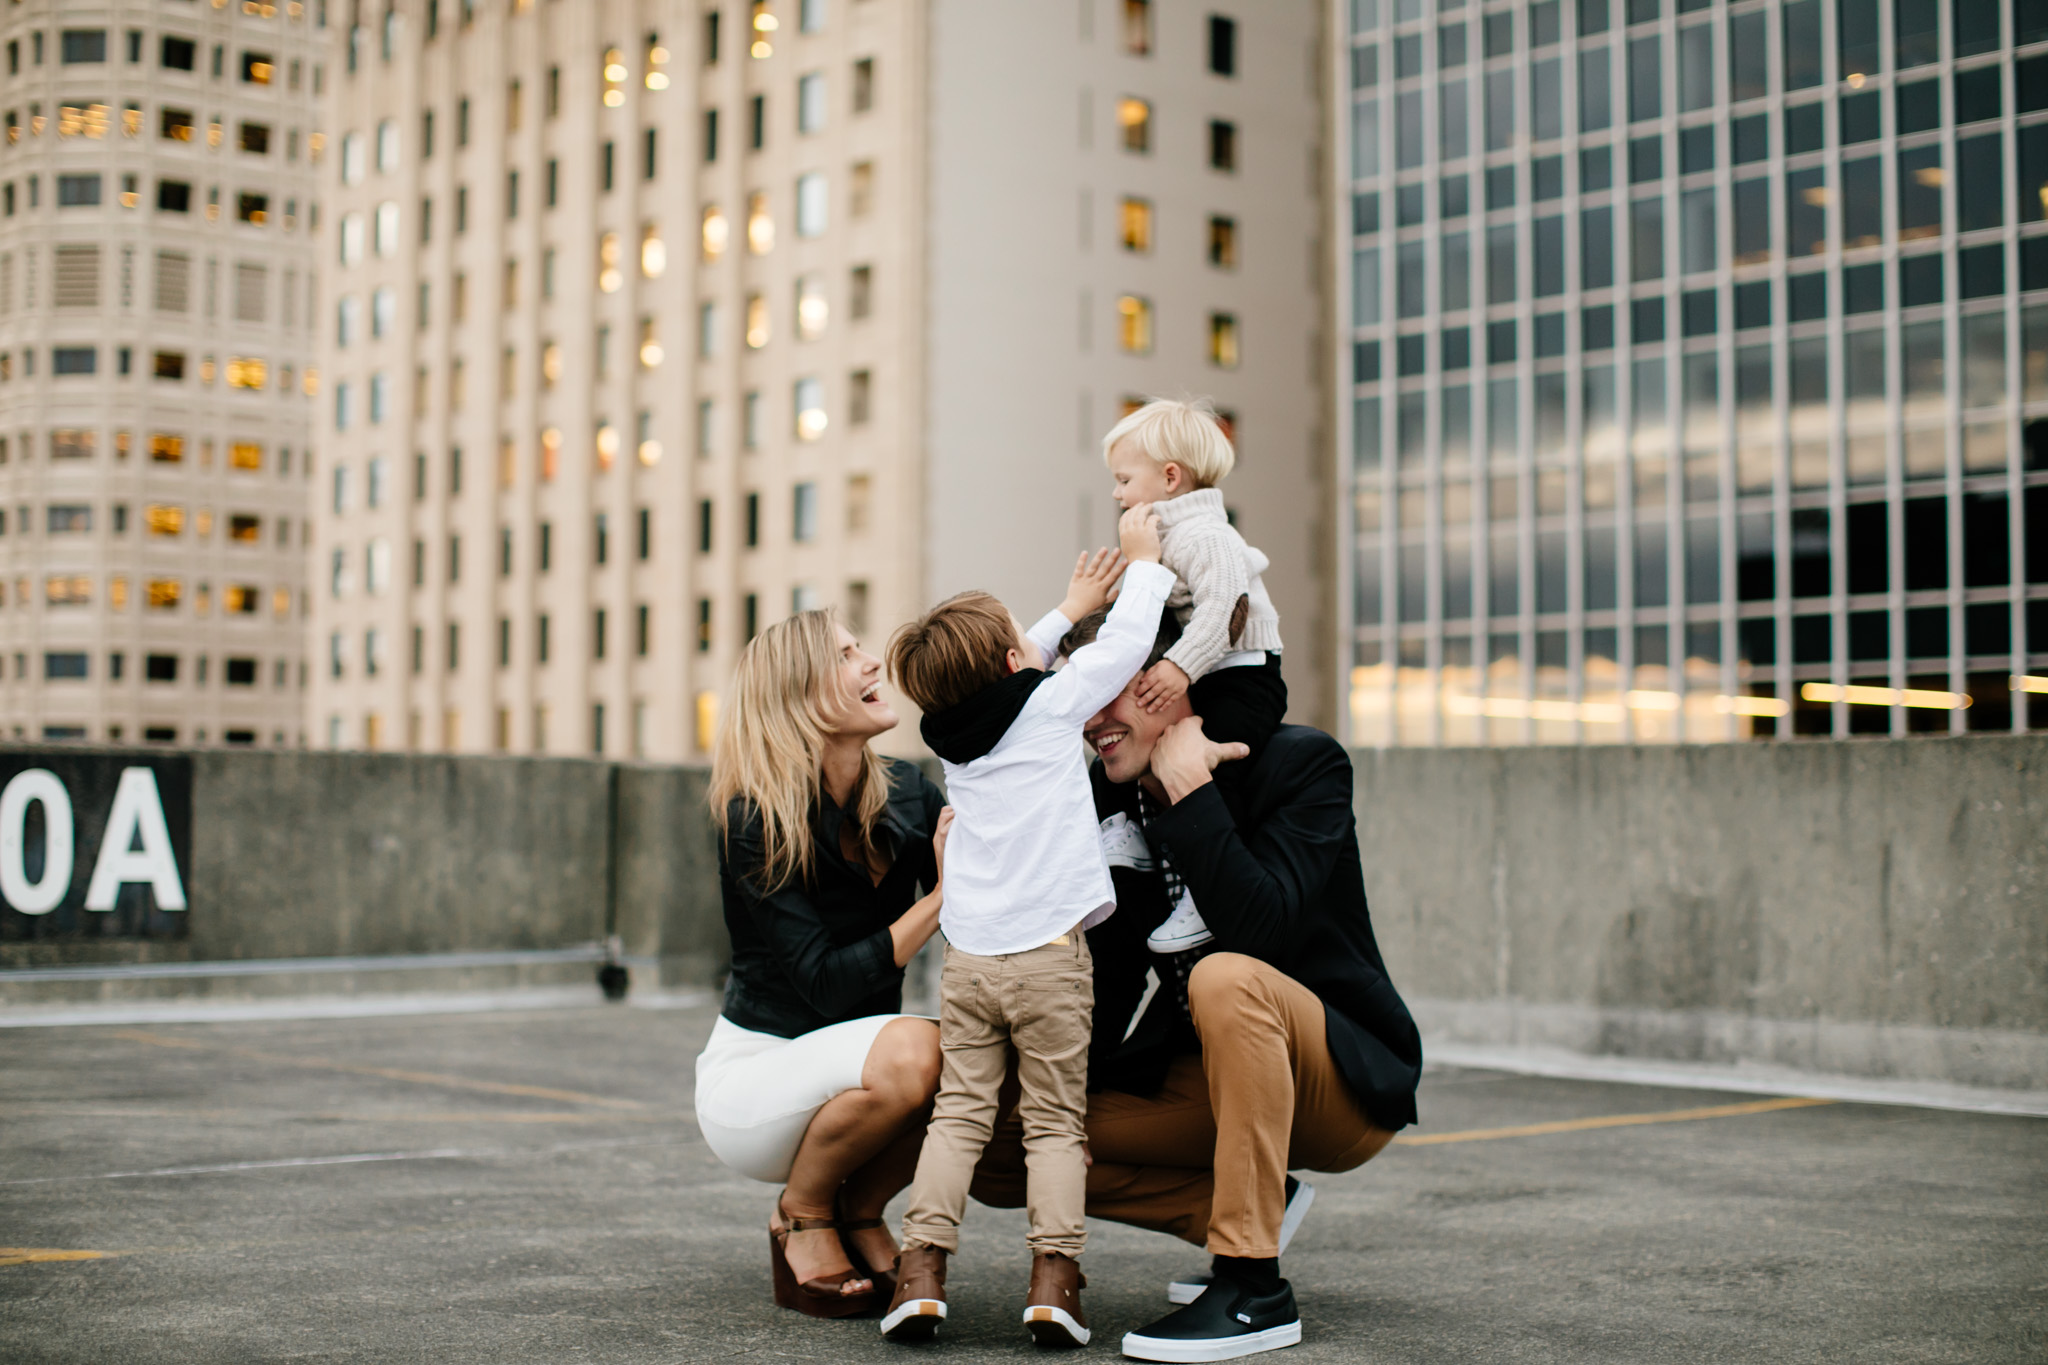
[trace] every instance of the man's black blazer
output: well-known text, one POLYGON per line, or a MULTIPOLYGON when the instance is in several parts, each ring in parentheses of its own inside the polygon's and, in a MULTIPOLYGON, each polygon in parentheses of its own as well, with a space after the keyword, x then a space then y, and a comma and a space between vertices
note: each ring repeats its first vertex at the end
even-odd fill
MULTIPOLYGON (((1419 1032, 1386 971, 1371 928, 1352 807, 1353 771, 1348 756, 1334 738, 1310 727, 1282 726, 1257 759, 1225 766, 1215 780, 1155 817, 1145 832, 1152 849, 1170 857, 1216 939, 1215 948, 1264 960, 1309 988, 1326 1007, 1329 1045, 1340 1073, 1375 1124, 1393 1131, 1413 1123, 1422 1058, 1419 1032)), ((1163 879, 1158 870, 1116 864, 1111 869, 1119 910, 1089 934, 1095 965, 1095 1029, 1091 1054, 1091 1086, 1145 1095, 1158 1090, 1172 1056, 1194 1042, 1169 981, 1147 994, 1147 970, 1167 963, 1145 947, 1146 936, 1168 916, 1163 879)), ((1098 761, 1090 770, 1098 820, 1138 817, 1138 785, 1109 783, 1098 761)))

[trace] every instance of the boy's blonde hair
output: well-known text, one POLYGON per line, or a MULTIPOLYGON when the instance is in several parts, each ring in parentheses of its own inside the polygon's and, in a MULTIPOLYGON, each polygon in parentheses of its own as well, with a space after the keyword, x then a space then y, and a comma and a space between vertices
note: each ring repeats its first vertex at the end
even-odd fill
POLYGON ((1178 463, 1196 489, 1213 487, 1229 475, 1235 464, 1234 450, 1209 399, 1178 400, 1154 397, 1123 417, 1103 438, 1102 448, 1106 465, 1117 442, 1130 437, 1154 464, 1178 463))

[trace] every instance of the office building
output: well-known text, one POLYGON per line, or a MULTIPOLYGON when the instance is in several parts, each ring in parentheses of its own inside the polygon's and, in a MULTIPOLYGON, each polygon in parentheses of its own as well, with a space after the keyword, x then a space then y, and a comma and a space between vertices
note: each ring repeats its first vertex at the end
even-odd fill
POLYGON ((8 739, 296 745, 302 741, 305 504, 314 252, 323 32, 306 4, 121 3, 15 3, 0 13, 5 139, 0 145, 0 643, 0 730, 8 739))
MULTIPOLYGON (((1210 393, 1235 422, 1242 462, 1225 493, 1247 535, 1271 555, 1299 714, 1328 709, 1334 595, 1320 590, 1334 534, 1327 420, 1321 6, 1298 2, 1233 16, 1126 0, 1047 5, 1016 0, 529 1, 479 5, 414 0, 353 14, 333 60, 322 302, 311 724, 323 746, 703 758, 737 650, 758 630, 803 607, 833 605, 877 653, 891 630, 949 592, 983 586, 1029 616, 1058 600, 1079 549, 1114 542, 1114 511, 1097 441, 1132 399, 1151 393, 1210 393)), ((914 723, 886 743, 914 750, 914 723)))
POLYGON ((1361 744, 1574 743, 2048 729, 2048 8, 2034 0, 1549 0, 1351 0, 1337 8, 1335 132, 1342 147, 1346 346, 1334 360, 1349 461, 1349 734, 1361 744))

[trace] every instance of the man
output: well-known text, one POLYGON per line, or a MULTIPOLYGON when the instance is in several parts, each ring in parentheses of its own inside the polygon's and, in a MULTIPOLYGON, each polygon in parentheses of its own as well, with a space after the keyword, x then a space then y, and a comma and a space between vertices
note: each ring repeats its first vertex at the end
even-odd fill
MULTIPOLYGON (((1312 1193, 1286 1176, 1289 1168, 1344 1172, 1368 1160, 1415 1118, 1414 1093, 1422 1062, 1419 1033, 1387 976, 1370 926, 1352 810, 1352 769, 1341 745, 1316 729, 1284 725, 1257 759, 1217 771, 1246 748, 1208 741, 1184 697, 1154 714, 1144 711, 1131 687, 1089 721, 1083 732, 1099 757, 1090 775, 1119 910, 1091 934, 1097 1004, 1090 1063, 1088 1214, 1175 1234, 1212 1251, 1209 1279, 1169 1291, 1185 1307, 1124 1338, 1125 1355, 1155 1361, 1221 1361, 1297 1343, 1302 1332, 1290 1285, 1278 1275, 1278 1253, 1312 1193), (1194 900, 1214 941, 1167 957, 1147 950, 1146 939, 1183 896, 1194 900)), ((974 1194, 985 1203, 1013 1207, 1022 1202, 1023 1159, 1015 1114, 1005 1114, 977 1172, 974 1194)), ((1090 617, 1067 636, 1063 650, 1086 643, 1099 621, 1090 617)), ((1153 652, 1162 657, 1174 635, 1169 622, 1153 652)))

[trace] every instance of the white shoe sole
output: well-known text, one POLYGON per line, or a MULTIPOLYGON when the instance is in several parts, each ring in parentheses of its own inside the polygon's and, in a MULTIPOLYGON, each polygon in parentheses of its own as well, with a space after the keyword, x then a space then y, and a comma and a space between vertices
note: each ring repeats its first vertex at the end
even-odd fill
POLYGON ((1161 955, 1168 955, 1188 950, 1213 941, 1214 933, 1206 931, 1198 935, 1164 940, 1155 938, 1148 938, 1147 947, 1151 952, 1161 955))
POLYGON ((1210 1362, 1234 1359, 1299 1344, 1301 1337, 1301 1324, 1297 1321, 1261 1331, 1223 1338, 1200 1340, 1148 1338, 1136 1333, 1126 1334, 1122 1341, 1122 1352, 1127 1358, 1159 1362, 1210 1362))
POLYGON ((1091 1338, 1091 1330, 1080 1324, 1063 1309, 1047 1305, 1033 1305, 1024 1310, 1022 1320, 1038 1345, 1063 1346, 1086 1346, 1091 1338))
POLYGON ((928 1340, 947 1316, 947 1304, 942 1300, 912 1299, 896 1306, 881 1320, 880 1329, 884 1336, 897 1340, 928 1340))

